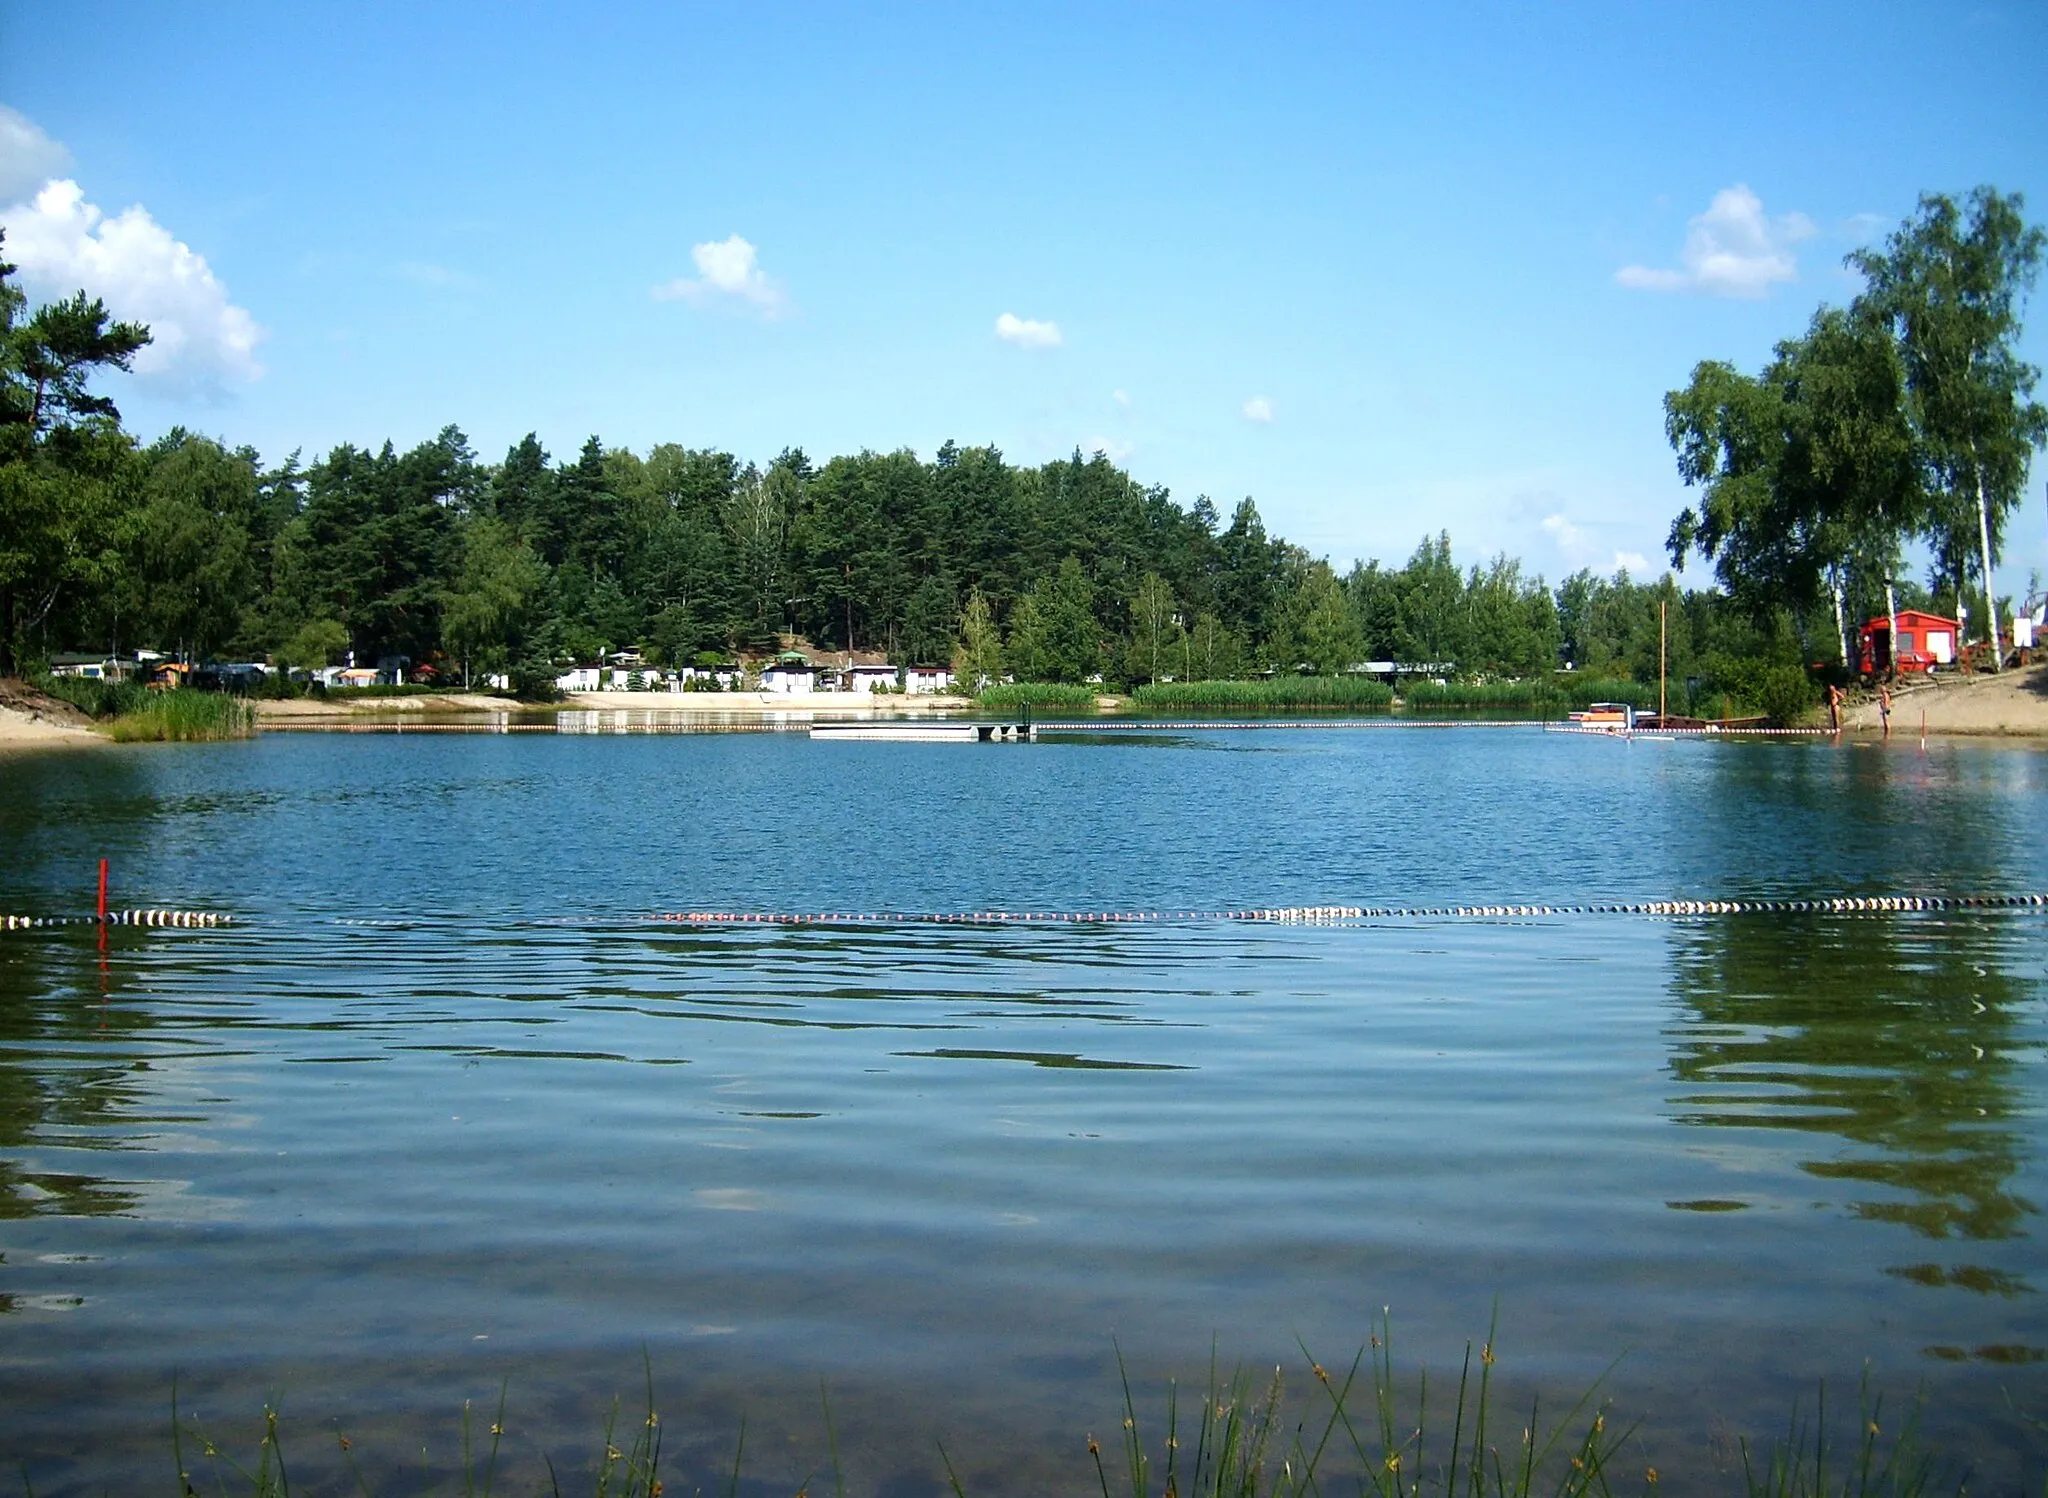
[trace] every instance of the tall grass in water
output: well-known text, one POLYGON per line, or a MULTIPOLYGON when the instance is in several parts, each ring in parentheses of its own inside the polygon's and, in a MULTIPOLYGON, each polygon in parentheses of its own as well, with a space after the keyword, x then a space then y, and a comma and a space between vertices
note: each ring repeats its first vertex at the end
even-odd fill
POLYGON ((1132 705, 1148 709, 1232 709, 1277 710, 1307 708, 1355 708, 1391 706, 1394 694, 1385 684, 1369 677, 1280 677, 1252 680, 1151 683, 1131 692, 1132 705))
POLYGON ((991 684, 978 695, 977 701, 982 707, 997 708, 1037 707, 1046 706, 1087 709, 1093 707, 1098 690, 1094 685, 1081 684, 1019 682, 991 684))
POLYGON ((1492 1336, 1479 1350, 1476 1377, 1469 1343, 1447 1419, 1432 1412, 1427 1371, 1417 1374, 1412 1397, 1403 1392, 1394 1372, 1390 1321, 1386 1319, 1345 1370, 1333 1375, 1304 1350, 1313 1385, 1309 1410, 1291 1426, 1283 1412, 1284 1378, 1281 1368, 1259 1382, 1241 1370, 1222 1381, 1213 1358, 1190 1454, 1185 1449, 1177 1390, 1169 1385, 1164 1436, 1149 1450, 1126 1375, 1120 1451, 1109 1461, 1092 1435, 1087 1443, 1104 1498, 1296 1498, 1334 1488, 1384 1498, 1527 1498, 1542 1492, 1572 1498, 1613 1493, 1613 1462, 1633 1430, 1609 1431, 1606 1405, 1593 1406, 1597 1385, 1560 1416, 1545 1423, 1540 1404, 1532 1404, 1526 1423, 1511 1419, 1504 1441, 1497 1429, 1492 1336))
POLYGON ((46 676, 37 678, 35 685, 50 695, 71 703, 95 719, 100 730, 118 742, 167 741, 206 741, 248 736, 254 732, 255 712, 243 701, 229 695, 186 688, 152 689, 132 681, 46 676))
POLYGON ((223 694, 182 688, 147 692, 142 703, 105 723, 104 731, 117 742, 164 741, 202 741, 246 737, 255 731, 255 710, 240 699, 223 694))
MULTIPOLYGON (((1920 1498, 1936 1490, 1938 1480, 1936 1459, 1918 1444, 1918 1404, 1910 1408, 1895 1432, 1885 1435, 1882 1396, 1872 1393, 1867 1372, 1860 1389, 1855 1440, 1845 1450, 1834 1442, 1827 1422, 1825 1385, 1819 1390, 1814 1421, 1809 1425, 1795 1404, 1787 1437, 1764 1452, 1754 1454, 1745 1438, 1741 1446, 1747 1498, 1833 1498, 1837 1493, 1852 1498, 1920 1498)), ((1955 1490, 1959 1498, 1968 1483, 1966 1474, 1957 1477, 1955 1490)))
MULTIPOLYGON (((1106 1442, 1088 1435, 1085 1452, 1104 1498, 1294 1498, 1356 1492, 1362 1498, 1609 1498, 1623 1491, 1655 1496, 1661 1479, 1640 1453, 1627 1453, 1636 1427, 1614 1429, 1598 1382, 1558 1415, 1548 1414, 1539 1399, 1507 1410, 1496 1387, 1494 1334, 1476 1348, 1467 1344, 1454 1388, 1445 1399, 1423 1369, 1404 1379, 1395 1369, 1390 1321, 1386 1317, 1346 1368, 1326 1369, 1304 1349, 1300 1393, 1290 1398, 1282 1370, 1220 1374, 1213 1352, 1198 1411, 1187 1408, 1169 1381, 1162 1426, 1146 1427, 1123 1360, 1120 1432, 1106 1442)), ((1866 1378, 1851 1439, 1829 1426, 1825 1389, 1810 1423, 1795 1406, 1787 1436, 1759 1450, 1742 1441, 1742 1486, 1724 1485, 1748 1498, 1929 1498, 1950 1488, 1961 1498, 1968 1473, 1949 1474, 1918 1442, 1917 1405, 1893 1430, 1866 1378)), ((290 1498, 292 1486, 278 1411, 265 1406, 261 1437, 250 1462, 237 1461, 181 1415, 173 1389, 172 1438, 180 1498, 206 1491, 290 1498)), ((599 1457, 573 1485, 597 1498, 657 1498, 662 1492, 663 1429, 648 1365, 645 1415, 623 1418, 616 1399, 603 1425, 599 1457)), ((486 1442, 463 1404, 459 1468, 437 1481, 423 1471, 420 1486, 486 1498, 501 1477, 506 1401, 502 1387, 486 1442)), ((839 1498, 847 1491, 828 1397, 824 1402, 825 1461, 792 1489, 805 1493, 823 1468, 839 1498)), ((730 1465, 701 1475, 735 1496, 743 1480, 747 1429, 742 1419, 730 1465)), ((375 1494, 346 1437, 336 1432, 340 1462, 360 1498, 375 1494)), ((954 1498, 969 1498, 951 1454, 942 1444, 937 1455, 954 1498)), ((563 1477, 544 1454, 545 1490, 561 1498, 563 1477)))

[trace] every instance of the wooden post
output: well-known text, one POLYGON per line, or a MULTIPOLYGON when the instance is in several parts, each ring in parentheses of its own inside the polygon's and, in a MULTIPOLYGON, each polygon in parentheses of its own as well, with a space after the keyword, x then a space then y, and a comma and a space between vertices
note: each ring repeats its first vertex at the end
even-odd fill
POLYGON ((1668 728, 1666 709, 1667 612, 1668 602, 1660 599, 1660 680, 1659 703, 1659 730, 1668 728))

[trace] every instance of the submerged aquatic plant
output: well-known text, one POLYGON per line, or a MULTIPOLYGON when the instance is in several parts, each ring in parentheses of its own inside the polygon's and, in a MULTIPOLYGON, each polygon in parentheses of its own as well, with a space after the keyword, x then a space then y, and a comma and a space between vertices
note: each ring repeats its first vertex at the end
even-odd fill
MULTIPOLYGON (((1197 1413, 1185 1407, 1176 1381, 1166 1385, 1163 1430, 1147 1429, 1120 1347, 1116 1354, 1122 1392, 1119 1432, 1107 1441, 1088 1435, 1085 1448, 1103 1498, 1299 1498, 1342 1491, 1370 1498, 1610 1498, 1625 1487, 1654 1495, 1661 1481, 1657 1469, 1619 1462, 1637 1427, 1613 1428, 1601 1378, 1554 1417, 1534 1397, 1525 1414, 1503 1412, 1495 1382, 1495 1331, 1465 1349, 1454 1390, 1440 1399, 1425 1367, 1406 1378, 1395 1367, 1391 1319, 1385 1312, 1347 1367, 1327 1368, 1302 1346, 1305 1375, 1292 1396, 1283 1368, 1221 1371, 1213 1347, 1197 1413)), ((1919 1498, 1966 1489, 1967 1471, 1951 1474, 1920 1444, 1918 1400, 1893 1429, 1865 1373, 1852 1437, 1830 1427, 1824 1386, 1810 1421, 1796 1405, 1786 1434, 1763 1449, 1740 1443, 1745 1498, 1919 1498)), ((255 1453, 238 1461, 181 1413, 174 1384, 171 1431, 179 1498, 246 1493, 251 1498, 291 1498, 279 1407, 266 1403, 255 1453)), ((604 1421, 599 1455, 586 1477, 593 1498, 662 1498, 663 1423, 655 1405, 651 1360, 644 1353, 645 1409, 628 1438, 616 1398, 604 1421)), ((489 1498, 500 1477, 507 1391, 502 1385, 486 1443, 477 1434, 468 1402, 462 1406, 459 1470, 433 1489, 489 1498)), ((846 1485, 828 1392, 820 1391, 834 1498, 844 1498, 846 1485)), ((742 1418, 729 1469, 716 1475, 728 1498, 738 1498, 747 1454, 747 1426, 742 1418)), ((341 1461, 361 1498, 374 1495, 347 1436, 336 1432, 341 1461)), ((951 1453, 940 1443, 938 1458, 954 1498, 969 1498, 951 1453)), ((562 1498, 561 1475, 543 1452, 547 1492, 562 1498)))
MULTIPOLYGON (((1809 1423, 1795 1402, 1787 1436, 1754 1457, 1746 1438, 1740 1443, 1747 1498, 1918 1498, 1935 1491, 1940 1480, 1936 1458, 1919 1445, 1919 1402, 1916 1398, 1897 1428, 1886 1431, 1882 1395, 1872 1392, 1867 1368, 1860 1386, 1855 1438, 1844 1448, 1828 1425, 1825 1383, 1818 1390, 1814 1419, 1809 1423)), ((1954 1489, 1959 1498, 1967 1486, 1967 1472, 1957 1474, 1954 1489)))
POLYGON ((1302 1349, 1312 1383, 1311 1408, 1290 1430, 1283 1415, 1285 1379, 1281 1368, 1256 1381, 1242 1368, 1221 1380, 1213 1353, 1192 1456, 1183 1457, 1177 1390, 1169 1384, 1164 1442, 1158 1455, 1147 1452, 1127 1375, 1123 1384, 1122 1450, 1114 1487, 1098 1441, 1088 1440, 1104 1498, 1286 1498, 1320 1493, 1328 1482, 1380 1498, 1529 1498, 1538 1492, 1572 1498, 1613 1492, 1609 1474, 1616 1454, 1634 1430, 1610 1431, 1606 1405, 1593 1406, 1598 1383, 1546 1426, 1539 1401, 1503 1451, 1495 1431, 1493 1331, 1479 1350, 1476 1381, 1468 1342, 1445 1434, 1441 1416, 1433 1426, 1427 1369, 1419 1370, 1410 1396, 1394 1374, 1391 1319, 1384 1311, 1378 1328, 1339 1376, 1302 1349))

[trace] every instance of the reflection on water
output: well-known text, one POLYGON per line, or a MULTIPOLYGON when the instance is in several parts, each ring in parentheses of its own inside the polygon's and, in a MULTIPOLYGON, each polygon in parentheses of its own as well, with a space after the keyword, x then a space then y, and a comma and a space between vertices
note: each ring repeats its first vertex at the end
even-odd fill
POLYGON ((1266 1363, 1356 1346, 1385 1305, 1436 1369, 1499 1310, 1508 1368, 1552 1391, 1581 1389, 1611 1364, 1666 1472, 1713 1475, 1713 1432, 1774 1430, 1817 1377, 1929 1385, 1935 1430, 2000 1472, 2040 1455, 2048 1297, 2040 1294, 2047 929, 2039 915, 1408 921, 1349 926, 686 928, 641 919, 664 908, 1209 908, 1247 904, 1497 903, 1989 888, 2048 843, 2048 756, 1834 754, 1819 746, 1605 745, 1510 734, 1235 734, 1038 745, 1002 756, 757 736, 318 736, 0 765, 0 908, 78 911, 107 855, 120 901, 232 910, 228 931, 44 931, 0 940, 0 1453, 30 1462, 37 1492, 81 1494, 157 1477, 169 1378, 215 1411, 248 1412, 281 1386, 312 1420, 364 1418, 401 1451, 436 1414, 501 1386, 571 1450, 650 1356, 681 1447, 716 1467, 744 1410, 770 1480, 801 1485, 827 1382, 865 1492, 943 1492, 932 1438, 982 1458, 977 1493, 1091 1491, 1080 1436, 1116 1412, 1118 1348, 1141 1383, 1200 1373, 1209 1350, 1266 1363))
MULTIPOLYGON (((2023 1235, 2040 1207, 2013 1188, 2031 1143, 2020 1122, 2032 1102, 2020 1066, 2033 1062, 2020 1022, 2039 989, 2009 972, 2010 923, 1919 917, 1884 920, 1737 917, 1683 929, 1674 942, 1672 989, 1688 1016, 1673 1032, 1672 1073, 1686 1088, 1672 1097, 1679 1121, 1690 1126, 1785 1131, 1812 1137, 1799 1168, 1848 1191, 1850 1211, 1863 1220, 1902 1225, 1926 1240, 1998 1241, 2023 1235)), ((1914 1282, 2009 1294, 2030 1288, 2021 1277, 1960 1263, 1947 1269, 1921 1263, 1891 1271, 1914 1282)))
POLYGON ((135 1123, 148 1117, 148 1063, 122 1055, 153 1022, 147 1011, 110 1005, 103 972, 78 934, 39 932, 15 937, 0 963, 0 1220, 31 1216, 101 1216, 131 1211, 138 1203, 137 1191, 109 1176, 39 1166, 38 1161, 57 1151, 99 1152, 125 1149, 135 1123))

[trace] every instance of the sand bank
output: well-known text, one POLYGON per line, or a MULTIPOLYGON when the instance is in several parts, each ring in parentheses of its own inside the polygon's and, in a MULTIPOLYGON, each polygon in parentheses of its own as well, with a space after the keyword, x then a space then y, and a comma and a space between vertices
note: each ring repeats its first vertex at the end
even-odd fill
POLYGON ((253 699, 259 721, 307 719, 342 719, 366 715, 498 712, 524 710, 524 705, 494 696, 454 692, 443 694, 332 700, 321 698, 253 699))
MULTIPOLYGON (((1899 687, 1893 691, 1892 726, 1893 735, 1917 736, 1923 728, 1931 735, 1994 736, 2048 738, 2048 661, 2022 669, 1966 676, 1948 675, 1899 687)), ((1859 733, 1881 731, 1878 704, 1874 693, 1844 707, 1844 727, 1859 733)))
POLYGON ((90 718, 72 704, 51 696, 15 678, 0 678, 0 749, 101 745, 109 741, 89 728, 90 718))

